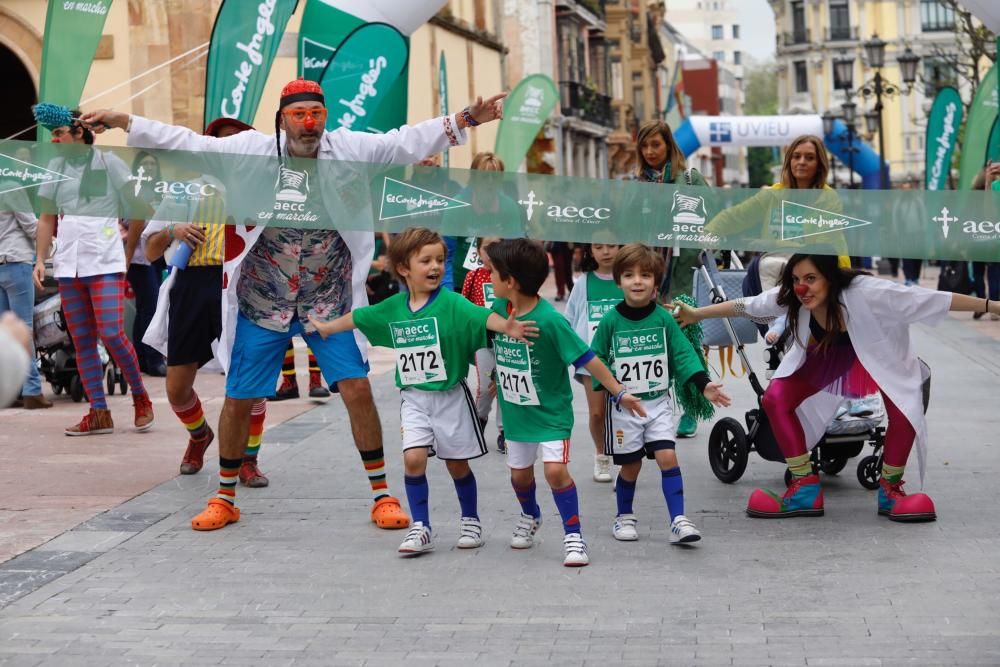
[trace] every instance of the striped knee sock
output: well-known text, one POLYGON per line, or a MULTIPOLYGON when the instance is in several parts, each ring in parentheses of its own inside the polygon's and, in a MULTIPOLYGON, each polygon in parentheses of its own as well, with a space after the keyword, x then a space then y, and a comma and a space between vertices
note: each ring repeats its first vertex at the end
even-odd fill
POLYGON ((389 496, 385 472, 384 455, 384 451, 381 447, 376 450, 359 452, 372 490, 373 501, 389 496))
POLYGON ((319 365, 313 352, 310 347, 308 351, 308 367, 310 378, 310 385, 322 384, 319 365))
POLYGON ((813 469, 810 454, 806 453, 799 456, 791 457, 785 459, 788 467, 794 477, 804 477, 813 474, 813 469))
POLYGON ((906 466, 893 466, 883 462, 882 469, 882 476, 888 483, 893 484, 901 480, 906 466))
POLYGON ((220 469, 219 487, 216 497, 223 500, 231 505, 235 505, 236 491, 236 487, 241 460, 239 459, 228 459, 220 457, 219 461, 220 469))
POLYGON ((295 362, 294 345, 290 339, 283 361, 281 375, 285 378, 294 380, 296 375, 295 362))
POLYGON ((266 412, 266 399, 260 399, 253 403, 251 410, 247 444, 244 454, 244 459, 256 459, 261 445, 263 431, 266 412))
POLYGON ((198 395, 192 390, 191 398, 183 405, 176 405, 171 403, 171 408, 187 430, 191 441, 200 441, 207 437, 208 433, 208 427, 198 395))

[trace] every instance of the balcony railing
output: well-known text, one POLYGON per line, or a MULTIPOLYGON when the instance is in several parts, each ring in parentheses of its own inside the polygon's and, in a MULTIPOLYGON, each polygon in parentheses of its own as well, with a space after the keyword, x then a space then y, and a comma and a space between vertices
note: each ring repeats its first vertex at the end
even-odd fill
POLYGON ((611 106, 611 98, 596 91, 578 82, 570 81, 560 81, 561 111, 564 116, 570 116, 611 128, 615 127, 611 106))
POLYGON ((807 45, 811 43, 811 31, 808 29, 798 29, 791 32, 785 32, 782 36, 782 43, 784 47, 801 46, 807 45))
POLYGON ((842 25, 827 26, 826 33, 826 41, 856 41, 859 39, 858 34, 858 30, 856 26, 842 25))

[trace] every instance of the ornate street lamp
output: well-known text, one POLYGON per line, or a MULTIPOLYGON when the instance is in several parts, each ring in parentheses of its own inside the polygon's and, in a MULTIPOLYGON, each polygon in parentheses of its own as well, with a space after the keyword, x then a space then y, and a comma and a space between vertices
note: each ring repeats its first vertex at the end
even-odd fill
POLYGON ((902 80, 907 87, 907 93, 911 92, 914 84, 917 78, 917 71, 920 60, 920 56, 914 53, 908 45, 902 54, 896 58, 900 68, 902 80))
POLYGON ((828 110, 822 115, 822 117, 824 136, 830 136, 833 132, 834 128, 834 124, 837 118, 838 117, 828 110))
POLYGON ((833 60, 833 66, 835 75, 835 79, 838 84, 838 88, 849 92, 853 87, 853 80, 854 58, 849 58, 841 51, 841 57, 833 60))
POLYGON ((877 33, 874 33, 870 40, 866 41, 862 44, 866 57, 869 66, 876 70, 884 67, 885 61, 885 53, 887 42, 878 37, 877 33))
POLYGON ((865 124, 867 133, 871 135, 875 134, 879 129, 879 113, 874 109, 868 111, 864 114, 865 124))
POLYGON ((849 99, 841 105, 843 112, 845 122, 849 125, 853 125, 855 123, 857 111, 857 104, 849 99))

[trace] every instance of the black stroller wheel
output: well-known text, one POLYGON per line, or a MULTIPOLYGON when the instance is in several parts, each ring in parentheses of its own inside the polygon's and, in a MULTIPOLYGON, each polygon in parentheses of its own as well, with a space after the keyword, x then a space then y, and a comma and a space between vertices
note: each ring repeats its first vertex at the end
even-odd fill
POLYGON ((74 375, 70 383, 69 390, 70 395, 73 401, 78 403, 82 401, 84 397, 84 390, 81 379, 79 375, 74 375))
POLYGON ((51 389, 55 395, 59 395, 63 393, 64 389, 63 385, 60 384, 50 383, 51 389))
POLYGON ((865 488, 871 490, 875 490, 879 488, 881 475, 881 457, 876 455, 870 455, 861 459, 857 468, 857 475, 859 483, 865 488))
POLYGON ((115 391, 115 382, 114 367, 109 365, 107 369, 105 374, 106 382, 106 388, 108 395, 114 395, 115 391))
POLYGON ((718 479, 725 483, 733 483, 741 478, 747 466, 749 457, 749 448, 745 432, 741 424, 734 419, 726 417, 722 419, 715 424, 710 434, 708 447, 710 464, 713 472, 718 479))
POLYGON ((128 387, 127 382, 125 378, 123 373, 119 367, 115 366, 115 375, 118 385, 119 389, 119 393, 124 396, 127 392, 128 387))
POLYGON ((824 474, 831 475, 835 475, 841 472, 846 466, 848 462, 848 457, 833 457, 835 458, 822 459, 819 464, 820 469, 824 474))

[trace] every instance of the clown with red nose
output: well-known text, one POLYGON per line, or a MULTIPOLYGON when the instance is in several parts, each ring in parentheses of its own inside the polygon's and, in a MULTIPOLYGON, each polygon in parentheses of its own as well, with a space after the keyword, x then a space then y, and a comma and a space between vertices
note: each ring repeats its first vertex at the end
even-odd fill
POLYGON ((362 335, 348 332, 322 339, 309 323, 309 317, 324 323, 367 303, 366 282, 375 250, 372 232, 355 231, 357 224, 337 225, 346 214, 338 198, 326 196, 337 183, 323 183, 321 161, 368 162, 378 164, 409 164, 466 142, 466 129, 501 118, 503 93, 485 99, 478 97, 461 111, 375 135, 341 128, 326 131, 327 110, 321 85, 299 78, 282 88, 273 137, 254 130, 222 138, 202 135, 193 130, 107 109, 83 114, 80 121, 96 133, 112 127, 127 131, 129 146, 227 155, 227 172, 246 182, 276 182, 275 205, 287 193, 285 175, 291 184, 310 182, 308 203, 318 218, 330 222, 323 230, 236 224, 227 227, 223 280, 222 329, 216 356, 227 372, 226 397, 219 423, 219 487, 204 511, 193 518, 192 529, 213 531, 240 520, 236 499, 236 484, 254 399, 274 394, 287 345, 294 335, 304 335, 328 384, 337 388, 348 412, 354 437, 372 495, 370 519, 378 528, 407 528, 410 520, 386 484, 381 428, 368 379, 367 342, 362 335), (260 160, 254 156, 276 155, 279 161, 260 160), (300 159, 286 165, 285 157, 300 159))
POLYGON ((910 346, 909 326, 916 322, 934 324, 944 319, 949 311, 1000 312, 998 302, 892 282, 840 266, 836 256, 794 254, 785 265, 779 285, 756 296, 695 308, 682 303, 671 304, 682 327, 709 318, 746 317, 763 324, 784 317, 791 335, 780 364, 760 401, 793 478, 783 494, 758 488, 750 497, 746 511, 749 517, 760 518, 820 517, 824 515, 824 498, 819 476, 814 470, 809 452, 822 438, 843 399, 879 393, 888 416, 876 513, 898 523, 936 520, 936 508, 928 494, 904 492, 902 475, 915 448, 921 484, 924 478, 928 438, 922 391, 928 373, 910 346))

